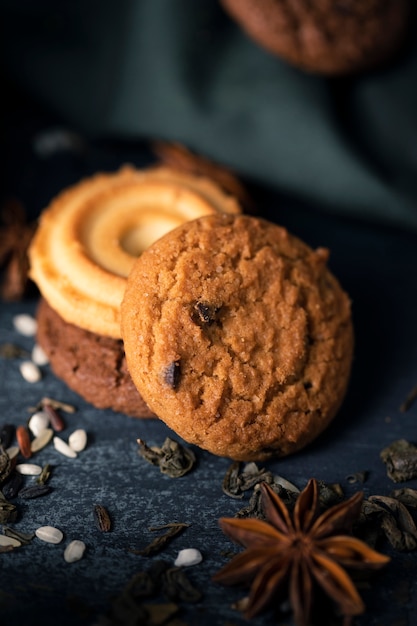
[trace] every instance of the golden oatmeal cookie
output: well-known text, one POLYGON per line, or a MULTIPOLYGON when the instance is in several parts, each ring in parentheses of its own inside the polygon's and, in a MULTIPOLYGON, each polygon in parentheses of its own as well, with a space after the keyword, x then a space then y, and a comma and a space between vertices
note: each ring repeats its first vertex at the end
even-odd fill
POLYGON ((178 227, 153 244, 136 261, 129 276, 122 306, 122 332, 129 371, 140 393, 152 411, 185 440, 218 455, 238 460, 264 460, 273 456, 284 456, 299 450, 323 431, 339 409, 347 388, 353 352, 353 332, 349 298, 327 267, 328 251, 322 248, 314 250, 279 226, 258 218, 223 214, 203 217, 178 227))
POLYGON ((184 173, 162 166, 141 170, 126 165, 115 173, 101 173, 82 181, 59 194, 41 216, 37 230, 29 249, 30 275, 44 297, 65 321, 97 334, 120 339, 120 304, 122 300, 127 276, 136 257, 156 239, 185 221, 218 211, 236 213, 241 209, 235 198, 225 192, 209 178, 184 173))

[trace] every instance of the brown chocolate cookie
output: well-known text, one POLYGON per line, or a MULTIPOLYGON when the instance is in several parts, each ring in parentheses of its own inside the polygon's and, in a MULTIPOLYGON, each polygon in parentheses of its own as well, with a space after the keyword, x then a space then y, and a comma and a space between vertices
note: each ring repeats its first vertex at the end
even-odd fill
POLYGON ((224 7, 248 34, 258 43, 270 51, 282 57, 292 64, 307 71, 333 75, 357 72, 373 67, 387 60, 399 47, 404 38, 410 7, 409 0, 256 0, 220 0, 224 7))
POLYGON ((64 321, 49 305, 46 300, 41 299, 37 313, 38 330, 37 339, 49 358, 52 370, 60 378, 72 389, 89 402, 98 408, 109 408, 136 417, 155 417, 140 396, 128 372, 122 341, 92 333, 64 321))
POLYGON ((326 266, 328 252, 321 248, 314 250, 282 228, 263 220, 247 216, 211 215, 182 225, 156 242, 136 261, 129 277, 122 307, 122 331, 129 371, 140 393, 153 411, 184 439, 216 454, 239 460, 261 460, 276 455, 283 456, 298 450, 313 440, 329 423, 339 408, 347 387, 352 358, 353 336, 349 298, 326 266))

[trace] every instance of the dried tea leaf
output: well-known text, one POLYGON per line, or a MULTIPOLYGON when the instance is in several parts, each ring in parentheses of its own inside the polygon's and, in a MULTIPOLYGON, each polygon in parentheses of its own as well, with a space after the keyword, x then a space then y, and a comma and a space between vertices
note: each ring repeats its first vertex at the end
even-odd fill
POLYGON ((401 488, 403 489, 398 489, 391 492, 390 496, 399 500, 403 504, 408 507, 417 508, 417 490, 410 488, 401 488))
POLYGON ((6 499, 14 499, 18 494, 22 485, 23 479, 22 475, 18 471, 13 471, 9 476, 7 480, 4 484, 2 490, 4 495, 6 499))
POLYGON ((34 484, 24 488, 19 491, 18 496, 24 499, 33 499, 44 496, 48 494, 52 491, 51 487, 47 485, 34 484))
POLYGON ((394 442, 389 446, 383 449, 380 454, 382 461, 386 464, 387 474, 394 482, 401 482, 410 480, 417 477, 417 447, 406 440, 402 439, 394 442))
POLYGON ((17 510, 16 506, 8 501, 2 492, 0 490, 0 523, 5 524, 11 522, 15 522, 17 517, 17 510))
POLYGON ((181 477, 190 471, 194 467, 196 460, 194 453, 177 442, 167 437, 164 442, 161 448, 155 446, 150 447, 141 439, 136 440, 139 446, 138 453, 147 461, 153 465, 158 466, 161 472, 168 475, 173 478, 181 477))
POLYGON ((318 481, 319 494, 319 498, 320 504, 324 509, 326 509, 336 504, 342 500, 344 496, 343 490, 340 484, 336 483, 326 483, 323 481, 318 481))
POLYGON ((3 529, 4 535, 18 540, 21 544, 25 545, 30 543, 35 536, 35 533, 25 533, 16 530, 10 527, 5 526, 3 529))
POLYGON ((40 485, 44 485, 49 479, 52 471, 52 467, 50 464, 46 464, 42 469, 41 473, 36 480, 36 482, 40 485))
POLYGON ((267 482, 271 484, 275 478, 272 473, 264 468, 259 469, 255 462, 250 462, 245 464, 242 471, 240 472, 241 464, 236 461, 231 464, 224 477, 222 485, 223 492, 227 495, 233 498, 239 499, 243 497, 243 492, 247 491, 254 487, 261 482, 267 482))
POLYGON ((371 496, 367 499, 372 503, 380 507, 382 515, 381 520, 381 526, 392 546, 398 550, 403 551, 409 551, 414 550, 417 546, 417 528, 411 515, 405 506, 398 500, 393 497, 379 496, 371 496))
POLYGON ((222 489, 224 493, 230 497, 240 499, 243 497, 243 493, 241 493, 239 477, 240 469, 240 462, 236 461, 229 466, 224 477, 222 484, 222 489))
POLYGON ((184 523, 173 523, 157 527, 150 528, 151 531, 157 531, 168 528, 167 532, 162 535, 160 535, 153 540, 142 550, 131 550, 131 552, 144 556, 150 556, 161 552, 170 541, 191 525, 184 523))
POLYGON ((162 603, 158 604, 145 604, 144 607, 148 616, 148 621, 145 623, 153 626, 157 626, 168 623, 168 621, 178 613, 179 608, 176 604, 172 603, 162 603))
POLYGON ((178 567, 166 569, 163 581, 164 592, 167 598, 174 601, 180 601, 192 603, 200 601, 202 598, 202 594, 200 590, 193 586, 182 568, 178 567))
POLYGON ((8 454, 5 449, 0 446, 0 484, 6 481, 13 469, 13 464, 8 454))

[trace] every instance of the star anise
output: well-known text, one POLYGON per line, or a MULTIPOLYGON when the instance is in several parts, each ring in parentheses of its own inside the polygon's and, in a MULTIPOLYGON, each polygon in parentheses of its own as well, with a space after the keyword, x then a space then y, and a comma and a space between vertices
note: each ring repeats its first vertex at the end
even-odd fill
POLYGON ((279 601, 287 593, 297 626, 308 626, 312 615, 314 593, 324 593, 334 601, 344 616, 352 616, 362 613, 366 608, 346 568, 377 569, 389 562, 390 558, 375 551, 362 541, 350 535, 352 524, 360 514, 363 493, 358 494, 320 513, 318 482, 312 478, 299 496, 291 515, 281 499, 266 482, 261 484, 262 500, 266 521, 254 519, 221 518, 219 522, 222 529, 231 539, 245 547, 245 551, 237 555, 214 576, 214 580, 226 585, 244 583, 252 586, 244 607, 245 617, 252 618, 275 599, 279 601))
POLYGON ((21 299, 25 292, 28 281, 28 264, 27 250, 33 235, 35 226, 27 223, 25 212, 21 204, 15 200, 11 200, 3 206, 1 213, 0 238, 0 269, 4 270, 3 280, 1 285, 0 292, 1 297, 5 300, 14 301, 21 299))
POLYGON ((253 210, 253 201, 245 187, 233 172, 225 167, 214 162, 193 152, 181 144, 157 141, 153 143, 153 150, 157 157, 164 163, 178 170, 200 176, 206 176, 216 181, 224 190, 237 198, 246 209, 253 210))

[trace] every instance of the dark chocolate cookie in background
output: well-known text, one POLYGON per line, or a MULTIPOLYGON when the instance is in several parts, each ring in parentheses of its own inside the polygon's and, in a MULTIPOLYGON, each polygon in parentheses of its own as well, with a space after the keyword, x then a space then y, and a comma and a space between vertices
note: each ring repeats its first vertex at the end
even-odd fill
POLYGON ((47 355, 55 375, 63 380, 70 388, 96 407, 103 409, 110 408, 134 417, 155 417, 138 393, 127 370, 125 355, 122 341, 90 332, 63 320, 42 297, 37 312, 37 320, 38 324, 37 339, 47 355))
POLYGON ((404 39, 409 11, 409 0, 312 0, 256 0, 220 0, 223 6, 252 39, 271 52, 281 57, 293 65, 310 72, 332 75, 350 74, 372 68, 390 59, 400 47, 404 39))

